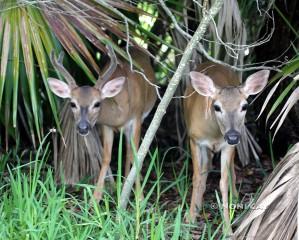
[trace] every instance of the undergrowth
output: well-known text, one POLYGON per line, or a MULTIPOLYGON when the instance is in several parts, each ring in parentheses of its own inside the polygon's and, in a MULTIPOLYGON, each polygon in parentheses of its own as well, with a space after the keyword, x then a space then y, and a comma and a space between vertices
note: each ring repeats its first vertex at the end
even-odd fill
MULTIPOLYGON (((135 191, 130 200, 129 208, 126 210, 119 208, 121 188, 124 180, 121 173, 122 153, 121 147, 118 153, 118 169, 115 177, 117 186, 111 191, 105 192, 103 199, 99 204, 92 200, 93 185, 85 184, 79 184, 75 187, 80 194, 71 194, 64 185, 57 186, 54 181, 53 170, 47 163, 51 155, 49 143, 44 139, 37 152, 30 154, 30 161, 25 164, 23 160, 12 152, 1 156, 0 163, 0 239, 133 239, 213 239, 226 238, 221 235, 222 223, 221 211, 206 207, 202 214, 204 219, 199 223, 190 224, 185 221, 189 206, 186 200, 188 192, 192 190, 190 180, 188 176, 187 161, 183 168, 178 172, 174 169, 173 173, 175 177, 175 181, 167 181, 163 179, 162 163, 159 159, 158 149, 150 154, 149 164, 146 173, 143 178, 143 185, 144 199, 140 200, 140 192, 135 191), (177 191, 179 198, 171 208, 163 198, 169 191, 177 191), (17 166, 12 167, 5 163, 13 156, 18 162, 17 166), (154 181, 149 178, 153 171, 156 177, 154 181), (212 217, 209 216, 208 212, 212 213, 212 217)), ((121 146, 122 138, 119 144, 121 146)), ((219 206, 219 197, 217 196, 219 206)))

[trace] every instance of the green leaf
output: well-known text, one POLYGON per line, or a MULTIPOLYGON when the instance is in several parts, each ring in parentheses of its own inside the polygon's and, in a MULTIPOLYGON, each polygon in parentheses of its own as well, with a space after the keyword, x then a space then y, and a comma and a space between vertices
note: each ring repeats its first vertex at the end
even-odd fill
POLYGON ((41 21, 42 16, 38 14, 37 13, 35 9, 29 9, 29 13, 31 14, 32 18, 32 20, 30 19, 32 42, 36 58, 39 65, 39 68, 41 72, 43 81, 46 89, 47 94, 55 121, 57 126, 60 133, 62 133, 61 130, 59 120, 58 113, 55 101, 54 100, 53 95, 49 88, 47 80, 48 76, 48 66, 46 60, 46 56, 41 38, 40 29, 39 25, 35 23, 37 23, 41 21))
POLYGON ((274 112, 277 108, 283 101, 287 95, 295 85, 297 83, 294 81, 292 81, 284 90, 279 96, 274 103, 271 108, 268 114, 266 119, 266 123, 267 123, 270 117, 274 112))
POLYGON ((5 25, 3 39, 2 49, 1 60, 0 80, 0 108, 2 102, 3 92, 6 76, 7 67, 9 51, 10 47, 10 43, 11 39, 10 37, 11 33, 11 29, 10 22, 6 18, 5 25))
MULTIPOLYGON (((13 65, 13 127, 16 128, 17 122, 17 115, 18 93, 19 75, 19 64, 20 58, 19 60, 20 42, 19 29, 17 25, 18 24, 13 24, 13 61, 12 59, 13 65)), ((20 19, 19 13, 19 9, 15 9, 14 14, 12 14, 13 18, 14 20, 15 18, 16 23, 19 23, 19 17, 20 19)))
POLYGON ((39 114, 40 107, 37 101, 37 99, 36 90, 37 90, 35 81, 34 62, 32 50, 32 45, 30 33, 30 27, 28 21, 28 16, 24 10, 23 10, 21 14, 21 20, 20 18, 21 23, 20 26, 21 40, 23 52, 24 60, 26 71, 28 83, 30 95, 32 111, 34 119, 36 131, 40 143, 41 139, 40 124, 39 117, 38 112, 39 114))

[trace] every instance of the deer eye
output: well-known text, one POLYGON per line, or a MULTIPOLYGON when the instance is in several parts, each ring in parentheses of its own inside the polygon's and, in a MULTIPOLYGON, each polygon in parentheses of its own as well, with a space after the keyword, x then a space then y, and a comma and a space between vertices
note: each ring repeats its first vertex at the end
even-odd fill
POLYGON ((214 105, 214 110, 217 112, 221 112, 221 109, 219 105, 214 105))
POLYGON ((96 102, 93 107, 95 108, 99 108, 100 106, 100 102, 96 102))
POLYGON ((244 104, 241 109, 241 111, 246 111, 248 108, 248 104, 244 104))
POLYGON ((70 102, 71 109, 72 108, 76 108, 76 104, 74 102, 70 102))

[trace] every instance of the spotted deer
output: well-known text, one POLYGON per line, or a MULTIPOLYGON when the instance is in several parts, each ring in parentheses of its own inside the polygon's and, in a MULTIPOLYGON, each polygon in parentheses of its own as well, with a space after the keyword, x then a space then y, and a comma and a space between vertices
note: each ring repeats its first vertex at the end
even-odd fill
MULTIPOLYGON (((60 55, 57 60, 52 53, 51 60, 53 65, 63 76, 68 83, 52 78, 48 79, 49 86, 53 93, 62 98, 70 99, 70 104, 75 120, 78 133, 83 136, 89 134, 91 128, 96 124, 100 124, 102 132, 103 154, 103 160, 96 187, 94 193, 94 197, 97 201, 101 200, 104 187, 104 180, 110 165, 114 135, 114 131, 123 129, 126 139, 126 153, 125 176, 128 175, 133 158, 133 152, 130 139, 138 150, 141 131, 141 127, 143 120, 152 109, 157 98, 155 89, 152 83, 155 83, 155 76, 148 56, 139 50, 133 48, 131 56, 143 71, 147 79, 146 81, 141 74, 131 71, 130 65, 126 61, 121 61, 117 63, 117 59, 111 47, 108 47, 111 59, 111 63, 106 65, 104 73, 100 75, 94 86, 77 86, 76 82, 62 64, 63 55, 60 55)), ((140 180, 138 178, 135 185, 140 189, 140 180)))
POLYGON ((198 66, 195 71, 190 72, 191 84, 186 88, 184 104, 184 115, 189 137, 193 168, 193 186, 190 209, 190 217, 191 221, 195 220, 199 209, 203 206, 203 197, 206 187, 206 182, 210 165, 212 160, 212 155, 216 152, 221 152, 221 172, 220 189, 222 197, 225 223, 229 231, 231 231, 228 204, 228 193, 229 171, 231 172, 232 186, 233 195, 237 195, 235 183, 236 179, 234 167, 235 146, 240 142, 241 130, 244 126, 245 115, 248 107, 247 100, 248 96, 257 94, 266 86, 269 74, 269 70, 261 70, 249 76, 243 85, 240 85, 240 81, 238 75, 228 68, 218 64, 207 62, 198 66))

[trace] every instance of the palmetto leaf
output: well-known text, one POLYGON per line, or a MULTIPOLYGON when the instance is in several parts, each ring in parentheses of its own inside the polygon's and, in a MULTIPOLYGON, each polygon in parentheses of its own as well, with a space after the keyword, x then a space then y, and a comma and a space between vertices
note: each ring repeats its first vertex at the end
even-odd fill
MULTIPOLYGON (((137 34, 135 30, 138 24, 124 16, 117 8, 140 14, 147 14, 143 11, 126 2, 118 1, 67 0, 57 1, 23 1, 12 0, 8 1, 0 1, 1 14, 0 19, 0 101, 1 122, 5 123, 6 137, 8 132, 13 133, 21 121, 35 146, 36 139, 40 141, 43 135, 43 108, 50 106, 57 126, 59 129, 59 120, 56 102, 48 86, 47 79, 49 75, 48 69, 52 70, 49 59, 50 54, 53 49, 57 55, 63 48, 83 71, 87 77, 83 78, 92 82, 96 80, 102 69, 95 59, 91 46, 93 46, 100 51, 106 52, 105 44, 110 43, 117 53, 128 59, 127 53, 112 42, 112 38, 123 40, 130 45, 136 45, 132 37, 137 34), (22 116, 22 121, 17 120, 22 116)), ((152 33, 151 38, 160 39, 152 33)))
POLYGON ((283 123, 287 115, 291 109, 297 102, 299 99, 299 87, 295 89, 290 96, 279 114, 276 118, 272 125, 271 124, 271 128, 275 125, 278 120, 279 120, 279 122, 277 126, 274 134, 273 139, 283 123))
MULTIPOLYGON (((281 69, 282 71, 273 76, 271 80, 270 79, 270 84, 271 84, 278 80, 278 82, 273 86, 264 102, 258 117, 259 118, 266 108, 266 107, 277 88, 281 81, 285 79, 287 76, 295 71, 299 68, 299 58, 295 58, 295 59, 291 61, 285 66, 281 69)), ((276 100, 272 106, 268 114, 267 115, 266 121, 267 123, 269 119, 288 94, 294 86, 296 82, 291 82, 284 90, 276 100)))
MULTIPOLYGON (((293 90, 294 86, 297 84, 297 80, 292 80, 277 98, 274 102, 266 117, 266 124, 270 118, 277 109, 288 95, 292 91, 293 91, 285 104, 280 112, 271 125, 269 129, 272 129, 278 121, 273 138, 274 141, 275 136, 282 125, 287 115, 291 109, 299 99, 299 92, 298 88, 293 90)), ((258 117, 259 118, 265 110, 267 105, 277 89, 280 83, 288 76, 294 72, 299 68, 299 58, 297 57, 282 68, 282 71, 278 73, 271 79, 270 84, 271 84, 277 81, 268 94, 264 102, 258 117)))
MULTIPOLYGON (((15 128, 17 124, 16 122, 17 120, 17 112, 18 94, 19 76, 19 70, 20 52, 19 54, 20 48, 20 34, 18 30, 18 26, 14 25, 13 26, 13 52, 12 56, 13 58, 13 84, 13 90, 14 88, 13 95, 13 127, 15 128)), ((18 10, 15 10, 14 14, 11 15, 17 20, 15 21, 19 21, 20 15, 18 10)))
POLYGON ((20 25, 21 45, 22 45, 24 61, 27 77, 28 84, 30 95, 31 104, 36 130, 38 137, 39 141, 41 141, 41 137, 40 124, 39 115, 38 113, 40 109, 40 105, 38 101, 37 100, 37 90, 35 77, 34 64, 33 57, 32 44, 32 40, 30 32, 30 28, 29 21, 27 13, 23 10, 21 12, 20 25))
POLYGON ((239 225, 234 234, 233 239, 263 239, 267 240, 282 239, 297 239, 296 235, 297 229, 298 202, 299 186, 299 143, 293 146, 283 159, 276 167, 265 183, 261 192, 255 203, 245 217, 241 220, 239 225))
POLYGON ((0 80, 0 106, 2 102, 4 83, 5 85, 7 67, 9 50, 11 41, 10 40, 11 30, 11 26, 10 22, 6 19, 6 21, 3 21, 5 26, 4 29, 3 39, 2 42, 3 42, 2 47, 1 61, 0 80))

